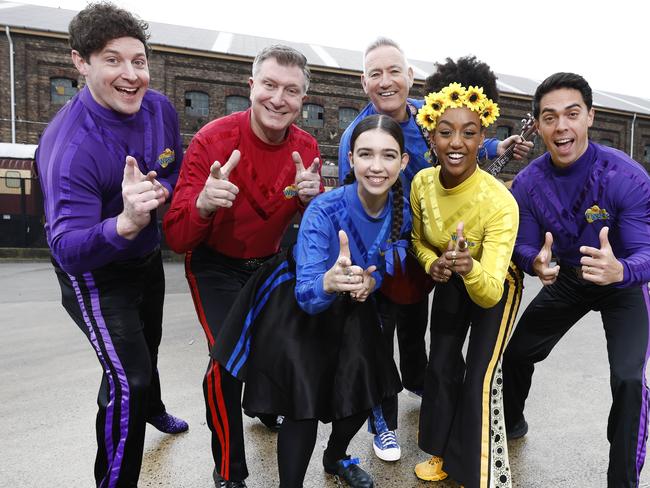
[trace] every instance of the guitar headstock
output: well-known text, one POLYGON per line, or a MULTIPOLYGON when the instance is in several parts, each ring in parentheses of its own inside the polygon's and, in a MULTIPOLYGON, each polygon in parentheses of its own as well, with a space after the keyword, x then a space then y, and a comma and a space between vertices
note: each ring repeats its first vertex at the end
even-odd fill
POLYGON ((530 140, 531 136, 534 136, 536 132, 535 120, 531 113, 527 113, 526 117, 521 120, 522 126, 520 136, 525 140, 530 140))

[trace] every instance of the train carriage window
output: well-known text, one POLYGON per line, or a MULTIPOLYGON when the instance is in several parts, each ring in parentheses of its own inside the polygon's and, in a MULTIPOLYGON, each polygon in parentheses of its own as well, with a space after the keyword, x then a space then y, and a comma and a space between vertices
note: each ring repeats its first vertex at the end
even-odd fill
POLYGON ((50 89, 51 97, 51 102, 54 104, 64 104, 76 94, 78 90, 78 85, 77 80, 66 78, 50 78, 51 91, 50 89))
POLYGON ((643 160, 644 162, 650 164, 650 144, 646 144, 644 147, 644 151, 643 160))
POLYGON ((20 188, 20 171, 6 170, 4 179, 5 181, 5 186, 8 188, 20 188))

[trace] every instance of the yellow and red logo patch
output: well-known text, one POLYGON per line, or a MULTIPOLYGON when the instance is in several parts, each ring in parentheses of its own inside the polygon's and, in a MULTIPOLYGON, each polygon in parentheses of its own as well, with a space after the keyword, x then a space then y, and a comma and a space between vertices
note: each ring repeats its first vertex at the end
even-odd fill
POLYGON ((598 205, 594 205, 585 211, 585 218, 588 223, 592 223, 599 220, 608 220, 610 216, 605 208, 601 209, 598 205))
POLYGON ((167 166, 175 161, 175 153, 171 148, 166 148, 158 157, 157 162, 162 168, 166 168, 167 166))

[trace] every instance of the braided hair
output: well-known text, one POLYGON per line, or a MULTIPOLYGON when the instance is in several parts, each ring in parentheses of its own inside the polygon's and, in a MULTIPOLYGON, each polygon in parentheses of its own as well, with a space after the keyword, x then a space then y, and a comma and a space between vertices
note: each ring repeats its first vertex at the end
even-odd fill
MULTIPOLYGON (((351 152, 354 152, 354 148, 357 138, 366 131, 378 129, 386 133, 395 139, 399 146, 401 155, 405 152, 404 136, 401 127, 391 117, 384 115, 373 115, 365 118, 355 126, 351 136, 350 145, 351 152)), ((403 221, 404 199, 401 178, 399 176, 391 187, 392 195, 392 216, 390 241, 395 242, 400 238, 403 221)), ((353 183, 356 179, 353 168, 350 171, 346 176, 343 183, 345 185, 353 183)))

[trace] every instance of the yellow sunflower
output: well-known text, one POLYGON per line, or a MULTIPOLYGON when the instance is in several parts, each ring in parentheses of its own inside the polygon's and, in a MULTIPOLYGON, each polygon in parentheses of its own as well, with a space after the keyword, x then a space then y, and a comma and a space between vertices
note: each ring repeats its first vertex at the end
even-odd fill
POLYGON ((444 94, 438 92, 436 93, 429 94, 425 100, 427 104, 430 108, 433 114, 437 117, 441 115, 448 106, 448 101, 444 94))
POLYGON ((438 115, 431 107, 431 106, 427 104, 420 108, 417 115, 416 120, 419 125, 425 128, 428 132, 434 130, 436 126, 438 115))
POLYGON ((500 113, 498 105, 491 100, 487 98, 480 112, 480 118, 483 126, 487 127, 493 123, 498 118, 500 113))
POLYGON ((487 99, 483 92, 483 88, 481 87, 470 86, 466 91, 464 99, 464 105, 468 107, 471 110, 480 113, 482 107, 487 99))
POLYGON ((442 92, 445 96, 449 108, 457 108, 463 105, 462 101, 466 93, 466 89, 458 83, 452 83, 446 87, 442 89, 442 92))

